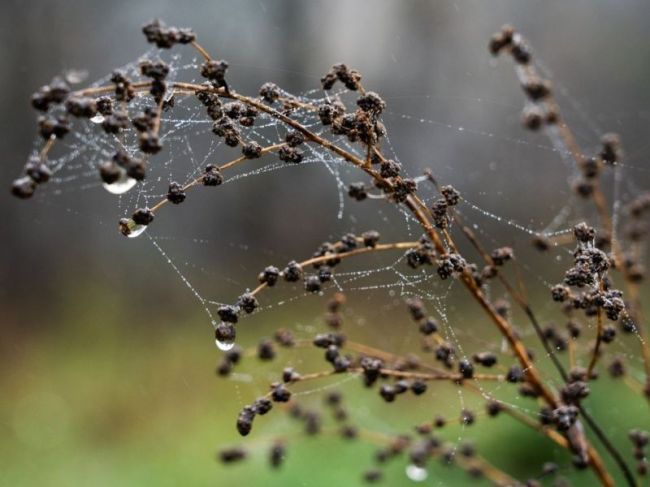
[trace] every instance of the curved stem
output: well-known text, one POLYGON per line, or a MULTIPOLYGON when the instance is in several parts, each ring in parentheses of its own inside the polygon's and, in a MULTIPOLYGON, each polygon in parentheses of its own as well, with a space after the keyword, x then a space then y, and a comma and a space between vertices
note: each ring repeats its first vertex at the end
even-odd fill
POLYGON ((213 59, 210 55, 197 41, 193 41, 191 44, 203 57, 206 61, 210 61, 213 59))
MULTIPOLYGON (((218 167, 220 171, 222 171, 234 166, 246 160, 254 160, 243 156, 237 158, 218 167)), ((196 186, 203 180, 203 174, 190 182, 183 187, 183 191, 186 191, 192 187, 196 186)), ((281 143, 269 146, 262 149, 261 156, 272 151, 276 150, 286 144, 281 143)), ((150 209, 153 213, 158 210, 168 202, 168 198, 163 198, 150 209)))
MULTIPOLYGON (((598 306, 597 315, 597 332, 596 342, 590 362, 588 366, 587 373, 587 380, 592 377, 593 370, 600 356, 600 348, 602 341, 603 328, 603 324, 602 309, 598 306)), ((600 287, 603 288, 602 282, 600 287)))
MULTIPOLYGON (((555 394, 543 380, 539 372, 530 359, 526 349, 508 321, 496 312, 493 305, 483 293, 472 276, 466 270, 460 277, 465 286, 492 320, 509 344, 525 371, 527 381, 534 387, 551 407, 557 407, 559 401, 555 394)), ((211 91, 221 96, 237 100, 264 112, 304 135, 307 140, 317 144, 360 168, 377 182, 389 187, 393 184, 384 178, 362 159, 332 142, 316 134, 285 114, 255 99, 233 92, 229 92, 224 88, 212 88, 211 91)), ((447 253, 445 245, 427 217, 427 206, 414 194, 407 197, 405 204, 425 231, 438 252, 443 256, 447 253)), ((611 485, 611 479, 595 451, 589 446, 591 464, 604 485, 611 485)), ((206 90, 205 86, 189 83, 174 82, 171 86, 180 92, 185 91, 192 93, 201 90, 206 90)), ((85 94, 110 93, 114 87, 97 87, 80 91, 85 94)), ((347 253, 336 254, 336 258, 371 251, 364 249, 356 249, 347 253)), ((306 260, 303 265, 329 260, 332 255, 306 260)), ((133 88, 140 90, 146 87, 151 83, 133 83, 133 88)), ((207 58, 210 59, 206 51, 197 44, 193 46, 207 58)), ((261 291, 265 287, 262 283, 253 293, 261 291)))
MULTIPOLYGON (((302 267, 309 265, 325 263, 333 259, 345 259, 347 258, 379 251, 407 249, 418 247, 421 243, 417 242, 396 242, 398 243, 382 244, 378 244, 373 247, 364 247, 351 250, 350 251, 316 257, 311 258, 298 263, 302 267)), ((256 295, 269 286, 265 283, 260 283, 250 294, 256 295)))
MULTIPOLYGON (((549 110, 556 114, 556 121, 553 125, 560 137, 561 143, 571 156, 578 168, 583 165, 584 155, 573 133, 569 127, 563 120, 560 114, 559 108, 553 96, 549 94, 541 103, 546 105, 549 110)), ((611 236, 613 260, 617 268, 621 269, 622 257, 620 248, 614 232, 613 224, 608 211, 606 201, 601 189, 599 180, 597 178, 593 185, 593 199, 603 227, 611 236)), ((588 423, 620 467, 629 485, 634 487, 635 483, 629 469, 618 452, 609 441, 593 419, 589 418, 588 423)), ((529 79, 540 79, 532 62, 522 65, 518 64, 517 70, 522 86, 529 79)), ((595 457, 598 453, 591 454, 591 447, 589 447, 593 465, 596 470, 602 469, 607 474, 601 461, 595 457)), ((627 286, 629 287, 630 280, 624 267, 622 271, 627 286)), ((650 350, 643 352, 644 359, 650 363, 650 350)), ((590 368, 594 365, 598 355, 594 354, 590 368)), ((650 347, 648 343, 644 342, 641 347, 650 347)), ((645 370, 650 370, 649 364, 645 370)), ((510 47, 509 52, 514 53, 510 47)), ((602 482, 606 479, 601 478, 602 482)))

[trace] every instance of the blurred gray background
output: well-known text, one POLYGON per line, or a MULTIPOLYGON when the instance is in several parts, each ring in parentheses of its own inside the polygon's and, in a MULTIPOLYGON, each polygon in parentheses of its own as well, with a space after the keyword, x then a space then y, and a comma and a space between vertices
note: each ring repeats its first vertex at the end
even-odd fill
MULTIPOLYGON (((596 150, 601 132, 619 131, 626 147, 623 198, 634 188, 648 188, 650 97, 650 12, 647 0, 260 0, 160 1, 1 0, 0 5, 0 152, 3 162, 0 168, 0 321, 3 336, 0 351, 5 384, 19 385, 29 380, 51 381, 46 372, 60 362, 68 365, 67 351, 96 347, 101 339, 112 343, 108 362, 127 360, 105 334, 112 329, 125 348, 140 346, 150 340, 177 340, 180 324, 197 342, 205 336, 204 360, 209 364, 214 354, 207 329, 194 298, 146 240, 128 241, 116 232, 116 199, 99 188, 21 202, 8 195, 11 181, 20 171, 34 141, 36 113, 28 106, 31 92, 68 68, 88 70, 91 81, 138 57, 148 49, 140 30, 142 23, 157 16, 171 25, 192 27, 207 50, 230 62, 229 81, 239 91, 253 94, 264 81, 273 81, 290 91, 303 92, 319 86, 319 79, 334 62, 344 62, 364 73, 364 87, 381 93, 388 105, 385 119, 392 145, 412 176, 430 167, 441 182, 454 184, 468 199, 480 207, 535 230, 544 228, 569 199, 568 169, 543 136, 526 133, 518 123, 523 102, 510 59, 493 60, 485 48, 491 33, 510 22, 528 38, 537 58, 553 79, 563 111, 586 151, 596 150)), ((228 300, 250 284, 262 266, 310 254, 319 241, 375 226, 395 238, 406 228, 397 213, 378 214, 373 204, 347 204, 344 219, 336 219, 338 200, 334 182, 325 171, 311 166, 287 176, 284 172, 266 174, 225 187, 207 210, 211 195, 189 202, 176 219, 170 211, 161 234, 187 238, 162 242, 206 296, 228 300), (193 244, 192 239, 206 239, 208 244, 193 244), (382 217, 398 218, 387 226, 382 217)), ((480 224, 489 245, 511 244, 525 249, 529 236, 466 208, 467 218, 480 224)), ((56 387, 92 379, 91 356, 82 354, 76 363, 81 375, 62 378, 56 387)), ((16 389, 1 410, 14 420, 22 392, 16 389)), ((172 346, 143 359, 155 364, 168 360, 172 346)), ((546 271, 547 262, 532 263, 533 276, 546 271)), ((11 432, 11 418, 2 423, 11 432)), ((173 382, 171 389, 187 391, 173 382)), ((73 402, 72 392, 63 398, 73 402)))
MULTIPOLYGON (((321 1, 259 0, 192 2, 131 2, 55 1, 37 2, 4 0, 1 5, 0 53, 4 66, 0 74, 2 179, 6 187, 21 169, 34 137, 35 114, 28 106, 29 94, 65 69, 87 69, 91 81, 136 58, 147 49, 140 28, 144 21, 157 16, 174 25, 193 27, 206 47, 231 63, 230 80, 240 92, 254 92, 263 81, 272 80, 291 91, 303 92, 318 85, 318 79, 332 63, 343 61, 363 72, 367 88, 380 92, 388 101, 386 120, 396 152, 413 175, 430 166, 441 181, 454 184, 481 207, 540 229, 564 201, 557 199, 541 204, 550 193, 566 192, 567 171, 544 137, 524 133, 518 122, 523 101, 509 60, 492 61, 485 48, 488 37, 504 23, 512 23, 529 39, 538 59, 549 69, 557 88, 568 94, 559 99, 585 150, 597 147, 598 131, 620 131, 630 156, 626 163, 643 168, 626 171, 626 178, 643 179, 648 131, 648 5, 642 1, 388 1, 321 1), (407 114, 415 120, 401 120, 397 114, 407 114), (435 123, 416 123, 421 118, 435 123)), ((149 245, 126 245, 112 229, 117 215, 110 195, 79 191, 36 204, 11 199, 6 191, 2 191, 1 301, 28 303, 45 292, 56 292, 56 280, 96 273, 112 284, 121 283, 129 266, 114 266, 115 259, 129 263, 151 253, 149 245)), ((214 220, 225 221, 218 228, 205 225, 203 218, 183 218, 183 232, 206 238, 219 235, 220 242, 237 246, 254 237, 258 249, 278 249, 286 224, 276 212, 301 197, 281 190, 274 175, 251 179, 244 194, 274 184, 272 203, 257 204, 250 198, 237 198, 231 186, 227 216, 212 209, 214 220), (245 221, 254 211, 255 221, 245 221)), ((309 188, 319 205, 331 205, 332 225, 348 230, 351 222, 335 220, 336 196, 332 183, 309 188)), ((308 246, 329 236, 309 223, 309 202, 302 213, 294 216, 310 231, 308 246)), ((304 170, 299 177, 306 182, 310 176, 304 170)), ((285 253, 305 248, 303 243, 285 253)))
MULTIPOLYGON (((20 170, 34 138, 35 114, 28 106, 29 94, 65 69, 88 69, 91 81, 136 58, 147 49, 140 28, 144 21, 157 16, 174 25, 194 27, 204 45, 231 63, 230 81, 242 92, 253 92, 264 80, 272 80, 289 90, 305 91, 318 85, 318 79, 332 63, 343 61, 363 72, 367 87, 383 94, 389 104, 386 120, 395 149, 413 175, 430 166, 441 181, 453 183, 480 206, 533 227, 544 227, 563 200, 541 203, 550 192, 565 191, 568 172, 545 138, 523 132, 518 123, 522 100, 509 59, 492 60, 484 47, 490 35, 507 21, 524 33, 558 86, 569 95, 559 100, 586 150, 597 146, 598 131, 621 131, 632 165, 644 167, 648 132, 648 5, 642 1, 418 1, 321 1, 259 0, 192 2, 51 1, 37 2, 4 0, 0 6, 2 71, 0 75, 2 179, 5 187, 20 170), (407 114, 416 120, 401 120, 397 114, 407 114), (435 123, 416 123, 421 117, 435 123)), ((15 200, 2 190, 1 302, 26 304, 55 291, 57 280, 96 274, 112 284, 121 283, 129 266, 114 266, 115 259, 129 263, 151 253, 149 245, 126 245, 112 229, 116 217, 114 200, 106 194, 96 197, 96 191, 78 191, 37 204, 15 200)), ((213 217, 228 226, 226 241, 236 247, 253 237, 259 248, 279 250, 278 241, 286 232, 276 210, 296 201, 287 191, 273 191, 272 204, 257 204, 249 198, 226 196, 239 205, 213 217), (254 224, 236 225, 252 212, 256 214, 254 224)), ((330 225, 350 228, 350 222, 335 220, 336 195, 331 184, 309 187, 316 200, 332 207, 330 225)), ((208 238, 224 232, 205 225, 201 218, 183 218, 184 232, 208 238)), ((292 215, 313 231, 310 246, 328 236, 309 223, 309 202, 302 214, 292 215)), ((246 192, 270 185, 281 190, 273 174, 250 180, 246 192)), ((10 312, 9 324, 20 320, 20 308, 4 305, 10 312)), ((643 170, 629 170, 625 176, 636 180, 645 176, 643 170)), ((299 177, 309 180, 305 170, 299 177)))

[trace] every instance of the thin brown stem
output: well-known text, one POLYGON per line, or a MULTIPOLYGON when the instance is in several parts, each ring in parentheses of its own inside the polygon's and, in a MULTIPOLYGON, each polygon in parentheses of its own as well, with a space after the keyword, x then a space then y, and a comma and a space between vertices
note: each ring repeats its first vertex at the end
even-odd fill
MULTIPOLYGON (((378 244, 373 247, 366 247, 358 248, 345 252, 338 253, 331 255, 327 255, 311 258, 298 263, 302 267, 310 265, 324 263, 335 258, 338 259, 343 259, 351 257, 370 253, 378 251, 407 249, 414 248, 420 245, 418 242, 396 242, 398 243, 382 244, 378 244)), ((264 289, 268 287, 266 283, 262 283, 249 293, 253 295, 256 295, 264 289)))
POLYGON ((481 473, 498 487, 510 487, 522 485, 523 484, 482 457, 477 455, 470 460, 467 460, 461 457, 458 460, 459 465, 469 471, 478 468, 481 473))
MULTIPOLYGON (((384 375, 404 378, 419 379, 427 381, 447 380, 457 382, 463 382, 465 379, 462 374, 458 373, 452 374, 448 373, 434 374, 415 372, 394 370, 392 369, 381 369, 380 373, 384 375)), ((504 375, 492 374, 474 374, 473 379, 480 381, 493 381, 502 382, 506 379, 504 375)))
MULTIPOLYGON (((525 294, 521 294, 514 289, 502 272, 498 272, 497 277, 508 293, 526 314, 546 352, 565 382, 568 381, 568 376, 558 357, 553 347, 548 341, 542 330, 525 294)), ((454 211, 453 218, 459 223, 463 233, 488 265, 494 265, 493 259, 482 246, 470 228, 463 224, 458 212, 454 211)))
POLYGON ((572 369, 576 367, 576 345, 574 337, 570 337, 567 342, 568 355, 569 359, 569 365, 570 369, 572 369))
MULTIPOLYGON (((507 321, 497 313, 470 275, 464 272, 460 279, 486 312, 507 340, 525 370, 527 379, 540 393, 549 405, 556 408, 558 401, 553 392, 546 386, 537 370, 529 358, 525 348, 507 321)), ((390 182, 381 177, 378 172, 371 168, 361 159, 330 141, 316 134, 284 114, 254 99, 232 92, 227 92, 222 88, 213 88, 212 91, 222 96, 235 99, 268 114, 300 132, 309 140, 338 155, 347 161, 360 168, 374 179, 385 185, 391 186, 390 182)), ((432 241, 438 252, 445 254, 446 250, 440 238, 422 210, 427 207, 416 195, 411 195, 407 198, 406 205, 416 218, 432 241)), ((174 83, 173 87, 181 90, 196 91, 206 87, 189 83, 174 83)), ((104 87, 98 87, 85 92, 96 94, 111 90, 104 87)), ((139 89, 145 87, 148 83, 133 85, 139 89)), ((598 471, 598 462, 593 462, 594 468, 598 471)), ((604 473, 599 470, 599 476, 604 479, 604 473)), ((255 291, 261 290, 265 286, 261 285, 255 291)))
MULTIPOLYGON (((624 263, 623 250, 616 236, 612 218, 608 207, 607 200, 602 190, 600 178, 593 178, 592 185, 592 198, 602 226, 611 239, 612 256, 615 266, 622 274, 628 293, 634 294, 633 289, 636 285, 624 263)), ((545 102, 557 115, 557 122, 555 126, 564 146, 579 169, 584 163, 584 155, 571 128, 561 117, 559 107, 552 94, 545 102)), ((646 379, 650 384, 650 344, 645 327, 641 322, 641 303, 637 302, 632 314, 634 316, 638 332, 642 339, 640 342, 646 375, 646 379)), ((531 62, 523 69, 529 78, 539 78, 534 66, 531 62)))
MULTIPOLYGON (((219 170, 223 171, 241 163, 246 160, 253 160, 243 156, 239 157, 219 166, 219 170)), ((188 183, 183 187, 183 191, 186 191, 191 188, 198 185, 203 179, 203 175, 197 177, 188 183)), ((278 149, 284 145, 283 143, 279 144, 276 144, 262 148, 261 155, 263 155, 278 149)), ((168 202, 167 198, 162 199, 152 207, 149 209, 153 212, 157 211, 168 202)))
MULTIPOLYGON (((555 122, 551 127, 556 129, 563 144, 579 168, 584 165, 584 156, 571 130, 561 117, 559 108, 553 96, 549 94, 542 102, 546 107, 548 111, 555 113, 555 122)), ((600 218, 602 226, 611 237, 613 258, 615 264, 619 264, 621 253, 616 237, 613 232, 614 230, 605 199, 597 179, 592 185, 593 189, 592 196, 600 218)), ((592 428, 609 452, 617 462, 630 485, 634 485, 634 480, 629 469, 618 452, 604 434, 597 423, 580 407, 581 411, 587 422, 592 428)), ((612 480, 595 451, 592 453, 593 448, 589 446, 590 462, 598 474, 602 483, 608 485, 612 480)), ((517 73, 523 86, 529 79, 540 79, 533 64, 529 62, 524 64, 518 63, 517 73)), ((517 59, 512 45, 507 50, 517 59)), ((588 445, 582 434, 579 442, 588 445)), ((626 278, 626 282, 630 281, 626 278)))
MULTIPOLYGON (((506 338, 524 368, 527 379, 540 393, 551 407, 557 407, 557 398, 543 382, 539 373, 529 358, 525 348, 506 320, 499 315, 477 286, 472 277, 464 273, 461 280, 506 338)), ((338 155, 347 161, 360 168, 374 179, 385 185, 391 186, 390 182, 381 177, 377 171, 367 166, 363 160, 328 140, 321 137, 286 115, 254 99, 232 92, 228 92, 222 88, 213 88, 212 91, 222 96, 235 99, 266 113, 279 120, 303 134, 307 139, 338 155)), ((446 250, 440 238, 422 210, 426 205, 415 195, 411 195, 407 198, 406 205, 414 215, 432 241, 438 252, 445 254, 446 250)), ((206 87, 189 83, 174 83, 174 87, 183 90, 196 91, 206 87)), ((258 292, 263 289, 265 285, 261 285, 254 291, 258 292)))
MULTIPOLYGON (((512 328, 505 318, 498 314, 492 305, 484 295, 472 277, 464 272, 461 280, 491 319, 503 335, 508 341, 511 348, 519 360, 525 371, 528 380, 540 393, 551 407, 557 407, 558 401, 554 394, 544 383, 539 373, 534 365, 531 361, 527 351, 521 341, 514 332, 512 328)), ((407 199, 407 204, 432 240, 437 249, 441 254, 445 254, 445 249, 431 224, 421 210, 411 201, 407 199)))
POLYGON ((206 61, 210 61, 213 59, 212 58, 205 48, 203 48, 197 41, 193 41, 191 44, 203 57, 206 61))
MULTIPOLYGON (((458 458, 456 464, 462 469, 471 473, 477 465, 483 474, 495 484, 500 487, 511 487, 521 485, 521 483, 483 458, 476 455, 472 460, 467 460, 461 457, 458 458)), ((384 433, 364 428, 360 428, 358 432, 360 438, 377 445, 391 445, 395 440, 395 438, 384 433)), ((431 455, 434 458, 444 450, 439 446, 432 450, 431 455)))
POLYGON ((164 97, 161 97, 161 98, 157 105, 157 114, 154 120, 152 131, 153 134, 158 135, 160 130, 162 114, 162 111, 164 103, 164 97))
MULTIPOLYGON (((602 309, 598 306, 597 315, 597 331, 596 342, 590 362, 588 366, 587 373, 587 380, 592 377, 593 370, 600 356, 600 348, 602 340, 603 328, 603 322, 602 309)), ((601 291, 603 287, 601 282, 601 291)))
POLYGON ((42 163, 46 160, 47 156, 51 150, 54 145, 56 140, 56 136, 52 135, 48 139, 39 153, 39 157, 42 163))
POLYGON ((517 421, 526 426, 537 431, 546 436, 560 446, 567 449, 570 448, 568 440, 558 432, 551 428, 540 423, 527 415, 509 406, 501 404, 501 410, 517 421))

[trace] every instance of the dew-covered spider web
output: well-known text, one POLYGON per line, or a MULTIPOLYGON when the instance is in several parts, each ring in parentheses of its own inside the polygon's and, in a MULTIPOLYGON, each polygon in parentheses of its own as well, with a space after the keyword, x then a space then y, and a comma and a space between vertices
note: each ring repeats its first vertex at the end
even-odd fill
MULTIPOLYGON (((369 185, 367 200, 357 203, 347 195, 350 183, 369 180, 359 169, 316 143, 303 144, 304 158, 300 164, 287 164, 273 153, 237 164, 224 173, 225 181, 220 187, 192 186, 183 205, 165 205, 133 245, 150 245, 152 259, 161 259, 169 269, 170 281, 193 296, 204 317, 207 339, 211 339, 219 306, 234 303, 239 295, 257 288, 257 275, 266 264, 283 268, 291 260, 307 260, 322 241, 336 242, 343 234, 379 230, 382 242, 414 242, 423 236, 422 228, 407 209, 390 203, 380 190, 369 185), (268 238, 255 239, 256 227, 271 232, 277 244, 267 247, 268 238), (259 218, 254 213, 268 204, 272 209, 259 218), (302 204, 312 191, 317 201, 302 204), (220 254, 227 254, 230 262, 220 263, 220 254)), ((562 278, 574 252, 573 225, 584 220, 595 222, 596 212, 569 188, 581 172, 552 126, 543 134, 512 136, 496 122, 488 128, 469 119, 459 123, 436 118, 434 95, 417 96, 421 110, 403 111, 400 98, 385 98, 388 106, 382 117, 388 131, 381 144, 385 156, 402 164, 403 175, 415 179, 421 199, 429 205, 441 196, 424 169, 428 169, 439 184, 453 183, 462 195, 457 210, 461 224, 467 226, 487 250, 512 245, 517 256, 508 274, 529 297, 541 323, 565 320, 547 291, 562 278), (399 157, 405 143, 391 133, 397 125, 417 134, 423 146, 433 134, 441 134, 459 145, 484 143, 487 150, 473 162, 472 177, 468 181, 444 160, 448 154, 424 147, 419 154, 432 154, 425 162, 399 157), (560 182, 552 203, 545 202, 539 186, 551 170, 560 182), (531 247, 530 240, 542 236, 551 244, 543 254, 531 247), (514 177, 510 155, 525 172, 539 171, 530 177, 514 177), (546 168, 532 167, 527 158, 546 164, 546 168), (476 184, 483 177, 495 183, 476 184)), ((410 268, 405 250, 386 250, 343 261, 315 296, 298 284, 281 282, 259 294, 259 309, 239 320, 237 345, 253 357, 258 340, 280 328, 290 330, 296 340, 309 342, 315 334, 329 331, 323 319, 326 302, 335 293, 346 294, 342 329, 350 339, 396 355, 414 354, 431 367, 442 368, 434 358, 437 341, 421 335, 409 318, 405 301, 419 297, 438 326, 439 341, 450 344, 457 359, 486 351, 497 354, 499 363, 486 371, 504 374, 515 361, 505 342, 455 279, 441 280, 432 266, 410 268)), ((88 191, 107 191, 116 202, 113 215, 102 215, 103 221, 126 219, 138 208, 151 208, 165 199, 172 180, 184 186, 200 177, 208 164, 221 165, 238 158, 241 150, 227 146, 212 133, 212 122, 194 96, 168 93, 159 136, 164 150, 148 159, 146 180, 140 182, 124 177, 110 185, 102 184, 96 168, 120 149, 134 156, 139 153, 135 130, 131 127, 118 136, 104 133, 101 114, 89 121, 75 120, 73 130, 50 151, 47 161, 54 174, 50 182, 39 189, 35 199, 51 203, 58 195, 75 192, 82 201, 88 191)), ((461 411, 482 408, 480 399, 497 399, 527 416, 537 417, 537 405, 522 400, 519 393, 507 384, 474 382, 478 395, 457 384, 431 384, 427 392, 447 419, 461 411)), ((317 358, 321 351, 279 350, 274 367, 237 366, 227 381, 243 405, 268 392, 268 382, 277 381, 285 364, 305 373, 321 371, 327 364, 317 358)), ((644 189, 645 168, 639 161, 648 152, 640 149, 602 174, 616 238, 623 239, 624 211, 629 202, 644 189)), ((139 68, 141 59, 164 59, 171 68, 166 80, 200 84, 201 58, 153 50, 134 62, 120 68, 133 82, 143 81, 139 68)), ((576 97, 554 80, 559 103, 579 129, 587 151, 595 151, 606 127, 598 125, 576 97)), ((342 136, 333 136, 314 110, 297 107, 286 113, 305 128, 364 159, 363 149, 342 136)), ((289 130, 283 122, 259 112, 253 126, 242 130, 243 137, 264 147, 281 142, 289 130)), ((522 340, 532 347, 552 386, 562 385, 524 314, 509 300, 513 321, 522 340)), ((346 393, 360 388, 358 374, 342 375, 298 385, 293 396, 304 400, 335 387, 346 393)), ((607 347, 608 356, 624 356, 636 381, 642 382, 641 336, 633 332, 607 347)), ((299 104, 314 106, 341 99, 353 110, 355 94, 342 89, 327 91, 306 88, 300 95, 290 95, 299 104)), ((363 392, 374 400, 367 400, 357 418, 368 428, 399 435, 401 429, 368 410, 381 401, 375 391, 363 392)), ((410 426, 431 419, 430 407, 409 399, 410 426)), ((470 437, 470 425, 461 422, 444 437, 456 447, 470 437)), ((480 257, 459 231, 460 222, 450 228, 467 258, 480 263, 480 257)), ((138 96, 128 103, 130 116, 154 105, 150 96, 138 96)), ((427 470, 409 463, 405 474, 415 482, 427 479, 427 470)), ((478 97, 464 100, 471 106, 488 112, 497 103, 478 97)), ((486 286, 491 300, 509 299, 502 286, 486 286)), ((269 435, 282 431, 286 423, 267 421, 262 426, 269 435)), ((589 346, 583 343, 575 352, 584 367, 589 357, 589 346)), ((521 98, 513 93, 512 116, 518 118, 521 98)), ((559 453, 552 460, 568 471, 571 463, 559 453)), ((594 334, 595 323, 584 320, 585 334, 594 334)), ((90 86, 110 86, 109 75, 90 86)), ((33 147, 37 155, 44 144, 39 138, 33 147)), ((552 79, 549 68, 538 66, 541 72, 552 79)), ((646 250, 639 245, 637 258, 642 260, 646 250)), ((559 350, 560 359, 566 361, 566 351, 559 350)))

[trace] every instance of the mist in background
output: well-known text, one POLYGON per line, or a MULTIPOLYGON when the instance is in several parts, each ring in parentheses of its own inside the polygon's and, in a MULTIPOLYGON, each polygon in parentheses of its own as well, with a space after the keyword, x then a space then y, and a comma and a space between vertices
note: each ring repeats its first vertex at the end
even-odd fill
MULTIPOLYGON (((171 25, 192 27, 207 50, 230 63, 229 82, 239 93, 254 94, 264 81, 273 81, 288 91, 300 93, 319 86, 319 79, 335 62, 343 62, 363 73, 365 87, 381 94, 389 105, 384 117, 392 147, 411 176, 430 168, 439 181, 454 185, 475 205, 532 229, 543 229, 568 201, 570 171, 543 136, 524 132, 519 121, 523 99, 509 58, 493 60, 485 48, 491 34, 509 22, 527 37, 547 76, 552 78, 563 111, 585 150, 596 150, 601 132, 620 132, 626 149, 625 190, 648 188, 650 19, 647 1, 391 0, 96 1, 4 1, 0 3, 0 151, 2 155, 0 203, 0 327, 0 485, 43 485, 224 485, 225 479, 244 479, 243 485, 322 485, 335 479, 358 479, 359 463, 370 464, 370 449, 349 450, 360 457, 341 459, 341 468, 318 479, 308 476, 319 465, 304 454, 277 477, 267 479, 263 457, 253 461, 253 470, 225 471, 212 458, 217 445, 237 439, 231 432, 236 412, 262 385, 226 385, 213 377, 217 355, 206 318, 195 298, 147 240, 128 241, 118 234, 115 197, 99 189, 78 188, 50 198, 19 202, 8 194, 11 181, 20 173, 36 134, 36 114, 29 106, 29 95, 65 69, 87 69, 90 82, 137 58, 148 49, 140 26, 156 16, 171 25)), ((398 213, 378 215, 371 205, 347 202, 343 218, 337 218, 338 200, 335 182, 325 170, 310 166, 299 171, 270 173, 224 187, 222 193, 189 199, 177 220, 169 211, 161 235, 180 237, 163 243, 188 276, 210 299, 231 300, 252 283, 262 267, 309 255, 321 241, 374 227, 397 239, 406 225, 398 213), (382 228, 388 215, 398 222, 382 228)), ((253 317, 241 340, 249 345, 284 320, 288 326, 315 324, 323 304, 313 301, 274 311, 269 319, 253 317)), ((489 245, 514 245, 526 257, 528 236, 468 208, 465 215, 480 224, 489 245)), ((547 262, 532 263, 531 276, 554 279, 547 262)), ((377 315, 373 330, 361 326, 361 334, 393 329, 377 315)), ((355 306, 358 313, 373 306, 372 296, 362 295, 355 306)), ((307 446, 314 451, 338 451, 334 442, 307 446)))

